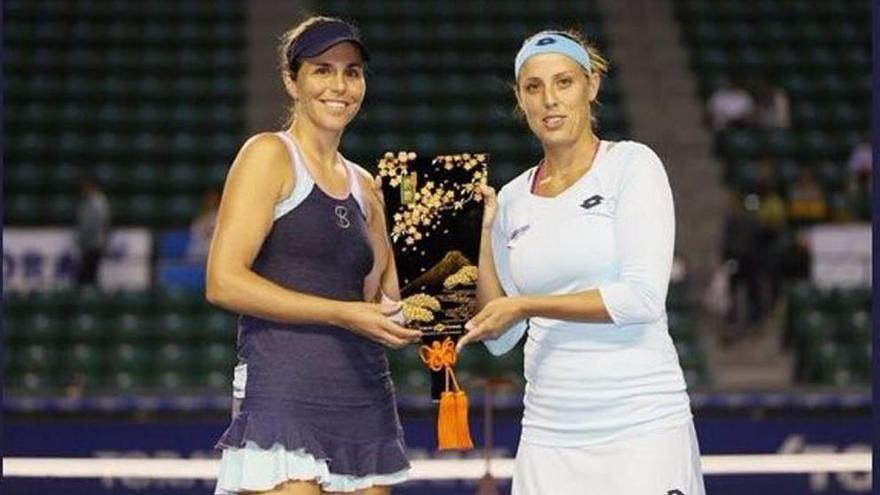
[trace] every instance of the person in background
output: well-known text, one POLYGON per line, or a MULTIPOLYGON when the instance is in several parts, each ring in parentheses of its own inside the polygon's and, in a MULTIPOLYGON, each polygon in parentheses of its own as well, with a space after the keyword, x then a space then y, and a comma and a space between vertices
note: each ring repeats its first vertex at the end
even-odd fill
POLYGON ((765 283, 761 283, 766 302, 763 306, 769 308, 774 306, 779 296, 782 280, 781 264, 783 260, 779 258, 782 237, 787 227, 787 210, 785 201, 774 181, 762 187, 759 191, 759 204, 757 212, 757 218, 760 230, 759 243, 764 255, 758 256, 759 264, 758 272, 765 283))
POLYGON ((92 175, 83 175, 79 181, 80 199, 76 216, 75 243, 79 252, 79 261, 76 274, 76 287, 97 286, 100 265, 109 241, 111 222, 111 212, 108 200, 92 175))
POLYGON ((733 263, 729 283, 731 303, 726 322, 737 327, 736 331, 725 335, 726 339, 741 337, 743 328, 753 325, 760 321, 763 312, 760 285, 761 234, 762 230, 756 216, 759 201, 756 195, 750 195, 744 198, 737 191, 730 191, 728 203, 728 211, 724 221, 722 235, 722 261, 733 263), (747 306, 743 308, 741 301, 741 289, 745 289, 747 306), (743 323, 743 312, 746 318, 743 323))
POLYGON ((854 177, 850 181, 847 191, 847 199, 848 207, 852 220, 870 222, 872 217, 872 180, 870 169, 862 169, 855 173, 854 177))
POLYGON ((760 80, 754 88, 755 112, 755 120, 758 126, 770 129, 788 129, 791 125, 791 121, 789 100, 787 94, 783 88, 774 85, 767 80, 760 80))
POLYGON ((733 125, 742 126, 751 124, 755 118, 756 106, 753 96, 741 85, 725 80, 711 95, 707 103, 711 126, 717 133, 733 125))
POLYGON ((815 177, 812 166, 801 167, 796 183, 791 188, 788 207, 790 221, 796 225, 803 225, 818 222, 826 219, 828 215, 828 206, 825 194, 815 177))
POLYGON ((866 173, 871 176, 872 170, 873 153, 870 138, 866 133, 858 144, 854 146, 850 153, 847 163, 847 168, 852 178, 861 173, 866 173))

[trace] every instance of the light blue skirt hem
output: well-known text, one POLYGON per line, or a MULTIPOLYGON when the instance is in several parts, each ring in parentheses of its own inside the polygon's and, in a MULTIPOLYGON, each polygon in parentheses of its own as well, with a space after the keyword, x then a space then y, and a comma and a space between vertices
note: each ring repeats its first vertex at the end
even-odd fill
POLYGON ((409 477, 409 468, 390 474, 378 474, 361 477, 331 473, 326 459, 318 459, 302 450, 288 451, 280 444, 275 444, 268 450, 262 449, 253 442, 247 442, 244 448, 227 448, 223 449, 215 495, 234 495, 244 491, 262 491, 269 490, 286 481, 315 481, 324 491, 343 492, 352 492, 374 486, 386 486, 405 482, 409 477))

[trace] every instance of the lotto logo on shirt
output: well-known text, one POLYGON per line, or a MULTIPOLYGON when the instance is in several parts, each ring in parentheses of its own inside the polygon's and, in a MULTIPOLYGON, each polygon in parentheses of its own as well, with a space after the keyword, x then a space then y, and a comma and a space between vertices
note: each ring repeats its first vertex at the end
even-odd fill
POLYGON ((604 198, 599 195, 595 195, 583 201, 583 203, 580 206, 588 210, 600 204, 604 198))

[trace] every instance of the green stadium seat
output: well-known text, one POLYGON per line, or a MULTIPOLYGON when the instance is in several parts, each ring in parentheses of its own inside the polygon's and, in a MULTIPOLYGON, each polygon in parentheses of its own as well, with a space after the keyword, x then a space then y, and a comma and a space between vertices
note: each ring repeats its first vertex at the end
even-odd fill
POLYGON ((200 339, 204 342, 211 342, 234 346, 236 341, 238 328, 237 317, 233 315, 220 310, 213 310, 205 314, 196 330, 200 339))
POLYGON ((855 345, 866 343, 870 343, 873 331, 870 312, 865 310, 847 314, 841 314, 838 321, 839 339, 841 342, 855 345))
POLYGON ((158 350, 155 362, 157 369, 162 370, 167 370, 182 371, 187 368, 191 367, 193 359, 192 352, 185 346, 175 343, 162 345, 158 350))
POLYGON ((170 197, 164 204, 162 215, 162 226, 188 226, 197 215, 199 210, 199 197, 192 195, 179 194, 170 197))
POLYGON ((10 389, 16 390, 25 395, 44 395, 58 389, 56 382, 48 372, 40 371, 18 371, 9 375, 7 383, 10 389))
POLYGON ((679 357, 679 361, 683 369, 700 369, 703 365, 703 360, 701 351, 696 343, 691 343, 679 341, 674 343, 679 357))
POLYGON ((12 366, 27 371, 46 373, 55 367, 58 357, 58 351, 56 347, 48 345, 33 344, 20 348, 18 354, 10 357, 12 366))
POLYGON ((146 390, 155 383, 151 374, 142 370, 118 370, 110 373, 108 380, 108 384, 118 393, 134 392, 146 390))
POLYGON ((141 194, 131 196, 111 197, 111 207, 114 214, 114 222, 118 218, 119 224, 141 224, 156 225, 160 223, 161 215, 161 206, 159 198, 153 196, 141 194))
POLYGON ((102 317, 92 313, 83 313, 74 314, 66 323, 66 340, 72 343, 84 343, 95 344, 109 340, 110 336, 107 334, 108 328, 105 324, 102 317))
POLYGON ((73 299, 73 306, 77 311, 92 314, 106 314, 108 307, 106 303, 109 295, 92 286, 72 290, 70 294, 73 299))
POLYGON ((802 347, 806 347, 815 342, 829 341, 834 339, 836 331, 836 321, 829 314, 813 309, 808 309, 797 314, 793 322, 796 334, 796 338, 802 347))
POLYGON ((152 336, 154 340, 168 343, 188 340, 193 329, 189 318, 182 313, 165 313, 156 316, 155 325, 152 336))
POLYGON ((789 156, 792 154, 795 145, 794 140, 790 132, 785 130, 771 130, 766 133, 765 138, 766 150, 771 156, 782 159, 789 156))
POLYGON ((126 312, 115 315, 111 321, 110 325, 112 332, 109 338, 116 343, 125 344, 138 344, 143 343, 148 340, 152 333, 150 329, 152 322, 151 318, 147 316, 142 316, 137 313, 126 312))
POLYGON ((18 321, 19 327, 12 330, 20 341, 29 344, 54 345, 62 339, 63 333, 60 323, 54 315, 47 313, 39 312, 23 318, 18 321))
POLYGON ((687 387, 690 389, 704 387, 710 384, 711 382, 709 377, 705 370, 701 368, 691 368, 683 370, 683 373, 687 387))
POLYGON ((82 343, 78 343, 63 351, 63 358, 59 363, 62 375, 71 377, 77 374, 90 375, 94 376, 100 374, 103 370, 105 363, 104 359, 103 348, 92 345, 82 343))
POLYGON ((841 191, 845 191, 850 176, 849 172, 842 164, 838 164, 831 162, 825 162, 816 168, 816 176, 821 186, 826 192, 841 191))
POLYGON ((28 293, 25 297, 27 301, 28 311, 34 311, 41 312, 52 315, 56 317, 61 317, 70 314, 75 307, 76 301, 74 290, 52 290, 50 291, 36 291, 28 293))
POLYGON ((49 189, 49 182, 48 175, 44 169, 32 163, 25 162, 8 171, 4 178, 5 181, 4 186, 7 191, 14 191, 19 194, 24 193, 30 193, 43 191, 49 189))
POLYGON ((24 325, 24 318, 6 312, 3 317, 3 345, 7 347, 17 345, 23 341, 26 334, 26 328, 24 325))
POLYGON ((203 293, 179 287, 163 287, 155 292, 154 299, 158 311, 163 312, 177 312, 192 313, 208 308, 203 293))
POLYGON ((200 346, 196 351, 195 361, 198 368, 205 371, 219 371, 223 373, 228 374, 231 380, 231 373, 237 361, 237 355, 234 347, 232 346, 215 342, 200 346))
POLYGON ((158 307, 156 293, 149 290, 121 290, 113 299, 118 303, 119 307, 125 310, 141 314, 143 316, 154 316, 159 309, 158 307))
POLYGON ((670 335, 675 342, 696 343, 695 324, 693 317, 684 312, 670 311, 667 315, 670 335))
POLYGON ((108 363, 109 367, 113 370, 122 371, 147 371, 152 365, 152 355, 153 351, 148 347, 142 344, 134 343, 121 343, 111 348, 108 363))
POLYGON ((42 223, 46 217, 39 196, 22 194, 13 194, 4 199, 5 213, 4 221, 7 225, 32 225, 42 223))
POLYGON ((810 348, 806 355, 807 362, 806 367, 807 372, 806 377, 812 383, 819 385, 827 385, 844 386, 852 383, 853 377, 849 369, 848 356, 832 342, 822 342, 810 348))
POLYGON ((857 380, 863 384, 870 384, 872 381, 872 357, 873 343, 869 341, 868 342, 852 346, 849 349, 850 354, 848 359, 852 364, 852 369, 857 380))

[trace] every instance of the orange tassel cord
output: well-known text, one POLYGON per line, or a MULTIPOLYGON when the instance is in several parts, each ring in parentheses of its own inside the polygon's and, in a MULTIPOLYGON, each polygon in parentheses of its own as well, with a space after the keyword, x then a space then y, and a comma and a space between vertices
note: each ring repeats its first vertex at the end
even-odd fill
POLYGON ((438 415, 438 450, 468 450, 473 449, 473 443, 469 432, 468 415, 468 397, 457 381, 453 370, 456 360, 455 344, 451 338, 447 337, 443 342, 437 341, 432 342, 430 346, 422 345, 419 349, 419 355, 423 362, 433 371, 445 370, 445 389, 441 396, 438 415))

